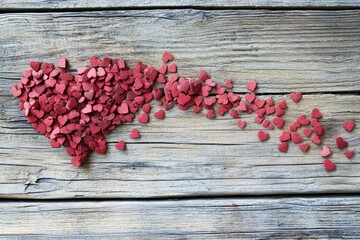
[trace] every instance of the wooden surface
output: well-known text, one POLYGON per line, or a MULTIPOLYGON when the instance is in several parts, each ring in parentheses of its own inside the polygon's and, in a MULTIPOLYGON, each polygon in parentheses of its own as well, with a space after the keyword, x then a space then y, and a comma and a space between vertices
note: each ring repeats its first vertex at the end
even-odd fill
POLYGON ((310 8, 332 8, 339 9, 355 8, 360 6, 360 2, 355 0, 304 0, 300 1, 296 0, 275 0, 271 1, 267 0, 251 0, 247 1, 229 0, 207 0, 203 1, 183 0, 159 0, 155 1, 145 0, 117 1, 109 0, 97 1, 75 0, 50 1, 44 0, 1 0, 2 11, 16 11, 23 10, 27 11, 34 10, 54 10, 85 9, 89 9, 124 8, 206 8, 212 8, 216 9, 223 8, 310 8))
POLYGON ((1 202, 2 215, 0 222, 0 237, 6 238, 31 239, 48 237, 52 239, 156 239, 160 238, 169 239, 318 239, 327 239, 356 238, 360 233, 360 203, 359 198, 349 197, 338 197, 326 198, 316 197, 298 198, 269 198, 265 199, 253 198, 241 198, 163 201, 138 201, 60 202, 1 202), (240 205, 235 208, 232 204, 240 205))
POLYGON ((59 238, 64 239, 91 238, 202 239, 250 238, 270 239, 359 238, 360 166, 359 162, 360 70, 360 12, 357 1, 276 1, 270 5, 268 1, 250 1, 246 3, 231 1, 207 1, 200 4, 191 1, 163 2, 126 2, 94 1, 90 4, 80 1, 36 1, 20 4, 10 0, 1 2, 3 12, 0 16, 0 138, 0 196, 1 200, 0 238, 11 239, 59 238), (146 126, 133 123, 120 126, 108 136, 109 152, 105 155, 92 154, 89 162, 82 168, 73 168, 64 149, 51 149, 46 138, 38 134, 27 124, 9 90, 21 77, 21 71, 31 59, 54 62, 62 55, 70 60, 72 70, 87 64, 90 55, 118 57, 123 56, 132 64, 139 60, 159 67, 161 55, 167 49, 175 55, 180 75, 194 76, 200 68, 208 71, 217 83, 229 78, 234 80, 234 92, 245 93, 245 83, 252 79, 257 79, 259 87, 256 93, 288 100, 289 108, 284 118, 290 123, 301 113, 309 113, 314 106, 323 111, 326 134, 324 143, 335 149, 334 137, 345 136, 358 156, 349 161, 340 151, 335 150, 332 157, 339 169, 330 173, 323 170, 319 147, 314 147, 305 155, 292 143, 287 154, 278 153, 277 147, 280 131, 275 130, 267 144, 258 142, 256 134, 261 127, 252 121, 253 116, 243 115, 248 122, 247 128, 241 131, 229 115, 212 121, 190 112, 171 109, 163 121, 152 120, 146 126), (296 90, 304 92, 304 99, 298 104, 289 101, 288 93, 296 90), (358 125, 350 135, 340 125, 346 119, 354 119, 358 125), (128 141, 128 151, 121 153, 113 147, 121 137, 128 141), (128 138, 131 127, 138 127, 142 135, 141 140, 132 140, 128 138), (178 9, 154 9, 158 6, 178 9), (284 8, 308 8, 300 11, 284 8), (25 13, 24 9, 42 13, 25 13), (261 7, 283 8, 266 10, 261 7), (66 8, 77 12, 65 12, 66 8), (339 10, 345 7, 353 10, 339 10))

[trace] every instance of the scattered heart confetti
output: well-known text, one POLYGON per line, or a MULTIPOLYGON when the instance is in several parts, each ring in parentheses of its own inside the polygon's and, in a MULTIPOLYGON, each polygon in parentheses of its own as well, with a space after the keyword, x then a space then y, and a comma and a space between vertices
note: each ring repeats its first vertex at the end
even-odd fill
POLYGON ((341 137, 337 137, 336 140, 337 147, 340 149, 346 148, 348 145, 347 141, 346 141, 341 137))
POLYGON ((282 142, 282 143, 278 145, 278 149, 279 151, 284 153, 287 152, 288 148, 288 143, 286 142, 282 142))
POLYGON ((346 131, 351 132, 355 126, 355 122, 352 120, 348 121, 343 122, 343 126, 346 131))
POLYGON ((300 150, 305 153, 306 152, 309 150, 310 146, 308 143, 302 143, 304 144, 300 144, 299 147, 300 150))
POLYGON ((344 154, 348 159, 351 159, 355 154, 355 152, 351 150, 346 150, 345 149, 344 154))
POLYGON ((130 138, 135 139, 136 139, 140 138, 140 134, 138 130, 135 128, 133 129, 132 130, 130 136, 130 138))
POLYGON ((336 169, 336 164, 329 160, 330 159, 325 159, 323 163, 324 167, 326 171, 332 171, 336 169))
POLYGON ((332 152, 331 151, 329 147, 327 146, 323 146, 321 152, 320 151, 321 156, 326 157, 330 155, 331 155, 332 152))
POLYGON ((124 151, 126 147, 126 144, 124 140, 120 140, 115 146, 116 148, 122 151, 124 151))
POLYGON ((267 132, 261 131, 258 132, 258 137, 260 141, 264 141, 270 138, 268 137, 270 136, 267 132))
POLYGON ((292 93, 290 94, 290 98, 296 103, 298 103, 302 98, 302 93, 300 92, 295 92, 297 93, 292 93))
MULTIPOLYGON (((233 81, 229 79, 220 84, 214 82, 206 71, 200 69, 197 78, 189 78, 178 75, 177 70, 177 65, 169 62, 174 60, 174 56, 168 52, 164 52, 161 67, 157 69, 139 62, 133 67, 129 67, 123 58, 117 59, 90 57, 90 63, 88 67, 80 67, 74 75, 66 70, 69 64, 65 57, 60 58, 55 64, 45 62, 33 61, 29 63, 31 69, 23 71, 23 75, 18 84, 11 88, 12 95, 20 100, 19 108, 36 131, 50 139, 50 145, 54 148, 65 147, 73 165, 80 167, 86 160, 92 151, 103 154, 107 151, 105 136, 122 123, 133 122, 137 116, 138 123, 148 123, 151 109, 150 100, 155 99, 163 108, 153 114, 156 119, 164 119, 166 111, 171 109, 175 106, 181 110, 191 110, 195 113, 200 113, 202 109, 206 110, 205 116, 210 119, 227 114, 235 119, 239 119, 244 114, 255 114, 254 121, 270 131, 276 128, 282 129, 285 125, 284 115, 287 108, 287 102, 283 99, 276 103, 272 97, 265 98, 256 96, 257 81, 253 80, 247 83, 246 88, 251 92, 245 94, 243 99, 239 94, 226 91, 233 88, 233 81), (270 115, 277 115, 271 121, 270 115)), ((317 145, 321 145, 321 139, 325 134, 324 125, 319 121, 323 116, 318 108, 312 108, 311 119, 302 114, 290 124, 288 130, 284 130, 279 138, 281 142, 278 146, 279 151, 286 153, 291 142, 297 144, 303 141, 302 137, 297 133, 299 129, 317 145)), ((343 122, 343 128, 350 132, 355 128, 355 122, 352 120, 343 122)), ((290 98, 297 103, 302 99, 302 92, 295 92, 290 94, 290 98)), ((263 131, 258 131, 258 137, 261 142, 269 139, 270 133, 263 131)), ((346 148, 348 144, 343 138, 337 137, 336 142, 339 149, 346 148)), ((115 146, 119 150, 125 151, 126 145, 125 140, 120 140, 115 146)), ((330 156, 331 152, 327 146, 323 146, 320 154, 324 157, 330 156)), ((140 138, 140 133, 135 127, 130 134, 130 138, 135 139, 140 138)), ((324 162, 324 168, 329 171, 335 169, 335 163, 324 162)), ((244 129, 248 123, 244 120, 236 120, 237 127, 244 129)), ((299 149, 303 152, 307 152, 310 147, 308 143, 299 144, 299 149)), ((355 155, 354 151, 347 150, 343 153, 350 159, 355 155)))
POLYGON ((160 120, 165 118, 165 111, 161 109, 161 110, 158 111, 154 113, 154 117, 160 120))
POLYGON ((252 80, 252 81, 247 83, 246 86, 247 89, 253 92, 253 90, 254 92, 257 86, 256 80, 252 80))

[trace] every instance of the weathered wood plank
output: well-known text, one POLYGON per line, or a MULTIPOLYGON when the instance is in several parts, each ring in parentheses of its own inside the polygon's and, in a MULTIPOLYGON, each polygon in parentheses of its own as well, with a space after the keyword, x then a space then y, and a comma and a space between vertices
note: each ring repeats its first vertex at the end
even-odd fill
POLYGON ((301 113, 309 112, 315 105, 323 112, 326 135, 324 141, 334 152, 331 158, 338 164, 338 169, 334 172, 329 173, 323 170, 320 148, 313 147, 307 154, 303 154, 295 145, 291 145, 288 154, 279 154, 277 147, 280 131, 275 130, 267 143, 258 142, 256 133, 261 127, 253 122, 251 115, 242 116, 248 121, 247 129, 241 130, 237 127, 234 120, 227 116, 216 120, 208 120, 203 115, 195 116, 190 112, 173 109, 167 112, 167 118, 161 122, 151 118, 151 123, 144 125, 133 123, 120 126, 108 136, 109 150, 106 155, 92 154, 90 162, 82 168, 73 167, 64 149, 51 149, 46 138, 39 135, 26 124, 25 119, 16 108, 16 101, 4 97, 0 127, 0 166, 0 198, 62 198, 85 197, 106 198, 111 197, 128 198, 151 197, 203 196, 265 194, 338 193, 345 192, 360 193, 360 164, 358 157, 360 153, 360 129, 358 125, 352 133, 347 133, 342 127, 342 122, 346 119, 359 119, 360 96, 322 94, 324 95, 306 95, 298 105, 289 101, 289 108, 285 117, 289 124, 301 113), (345 137, 348 141, 351 149, 355 150, 357 155, 352 161, 346 159, 342 152, 336 149, 334 138, 339 135, 345 137), (123 138, 128 142, 128 150, 124 153, 114 149, 114 143, 123 138), (132 127, 138 127, 143 137, 139 140, 130 140, 128 135, 132 127))
POLYGON ((278 0, 274 1, 262 0, 249 0, 245 1, 231 0, 208 0, 204 1, 182 0, 175 1, 173 0, 162 0, 152 1, 148 0, 114 1, 109 0, 97 1, 75 0, 52 1, 40 0, 25 1, 25 0, 4 0, 1 2, 2 6, 2 11, 21 9, 27 10, 36 9, 91 9, 114 8, 142 8, 171 7, 218 8, 228 7, 241 8, 318 8, 341 8, 356 7, 360 6, 359 1, 349 0, 305 0, 301 1, 293 0, 278 0))
POLYGON ((360 232, 360 197, 311 197, 309 198, 282 198, 278 199, 264 198, 205 199, 172 201, 135 201, 77 202, 0 202, 1 211, 0 226, 0 237, 22 239, 48 238, 55 239, 81 239, 85 238, 98 239, 228 239, 340 239, 348 238, 358 239, 360 232), (233 208, 233 203, 239 205, 233 208))
MULTIPOLYGON (((238 92, 244 91, 244 84, 251 79, 257 79, 264 87, 260 90, 265 93, 275 93, 290 92, 296 90, 306 92, 317 92, 360 91, 360 10, 342 11, 270 11, 264 10, 248 11, 232 10, 208 11, 187 9, 183 10, 112 11, 62 13, 0 14, 0 24, 4 30, 0 38, 0 95, 6 95, 10 86, 20 79, 22 69, 28 68, 27 64, 30 59, 37 59, 55 62, 61 56, 67 56, 75 68, 88 64, 88 59, 91 55, 116 57, 123 56, 133 63, 137 60, 142 60, 146 63, 159 66, 162 51, 169 50, 175 54, 181 75, 194 76, 200 68, 207 70, 217 82, 232 77, 237 83, 234 90, 238 92)), ((55 1, 60 4, 65 1, 55 1)))

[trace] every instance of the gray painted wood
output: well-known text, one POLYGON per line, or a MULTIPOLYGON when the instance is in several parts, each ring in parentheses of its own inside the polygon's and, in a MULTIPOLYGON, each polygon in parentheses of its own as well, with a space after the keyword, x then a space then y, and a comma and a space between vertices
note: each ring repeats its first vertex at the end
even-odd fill
POLYGON ((176 56, 180 74, 194 77, 199 69, 207 70, 217 82, 232 77, 236 82, 234 92, 245 92, 244 84, 251 79, 257 79, 262 85, 261 93, 288 93, 292 91, 315 92, 360 92, 360 27, 360 17, 359 10, 345 11, 268 11, 264 10, 248 11, 233 10, 207 11, 186 9, 180 10, 116 11, 57 13, 0 14, 0 24, 5 30, 0 39, 0 77, 1 81, 0 94, 7 95, 9 86, 17 82, 21 75, 21 70, 27 67, 29 59, 55 62, 61 56, 67 56, 73 68, 86 65, 90 55, 118 57, 123 56, 132 64, 139 60, 159 67, 162 51, 169 50, 176 56))
POLYGON ((0 237, 12 239, 90 239, 223 239, 358 239, 360 232, 360 197, 311 197, 309 198, 285 198, 279 199, 261 198, 206 199, 171 201, 138 201, 76 202, 1 202, 0 237), (237 208, 231 205, 238 204, 237 208))
POLYGON ((2 0, 1 3, 3 11, 21 9, 27 10, 32 9, 38 9, 42 10, 47 9, 90 9, 113 8, 144 8, 149 7, 153 8, 160 7, 170 7, 168 8, 177 7, 220 8, 225 7, 248 8, 277 8, 281 7, 290 8, 341 8, 356 7, 360 6, 360 2, 353 0, 305 0, 301 1, 293 0, 278 0, 274 1, 262 0, 249 0, 245 1, 231 0, 208 0, 204 1, 184 0, 180 0, 176 1, 172 0, 159 0, 155 1, 145 0, 117 1, 105 0, 101 1, 71 0, 54 1, 40 0, 33 0, 29 1, 21 0, 2 0))
MULTIPOLYGON (((245 115, 241 117, 249 122, 246 129, 240 130, 233 119, 228 116, 214 120, 207 120, 203 114, 195 116, 192 112, 173 109, 168 111, 165 120, 159 121, 152 118, 148 125, 133 123, 120 126, 107 136, 109 149, 107 155, 92 154, 89 162, 82 169, 72 166, 64 149, 51 149, 47 139, 32 130, 16 107, 16 100, 5 98, 3 113, 0 122, 1 149, 0 167, 0 198, 71 198, 75 197, 118 198, 197 196, 284 194, 360 192, 360 166, 359 162, 360 146, 360 133, 359 122, 353 133, 347 133, 342 127, 342 121, 349 119, 359 120, 360 95, 337 95, 325 94, 323 95, 306 95, 300 103, 296 104, 288 100, 289 109, 286 114, 287 126, 301 113, 305 113, 309 116, 311 110, 315 105, 323 112, 326 135, 323 142, 333 150, 331 158, 338 164, 338 170, 330 173, 323 170, 320 148, 312 144, 309 152, 304 154, 292 143, 287 154, 278 152, 277 147, 280 130, 274 130, 266 143, 260 143, 257 139, 257 131, 263 128, 252 121, 253 116, 245 115), (342 152, 336 149, 335 140, 336 136, 342 136, 349 141, 349 149, 354 149, 357 155, 351 160, 346 159, 342 152), (127 152, 118 151, 114 146, 121 138, 128 142, 127 152), (133 127, 137 127, 143 137, 138 140, 129 139, 129 134, 133 127)), ((155 112, 159 106, 154 106, 155 112)))

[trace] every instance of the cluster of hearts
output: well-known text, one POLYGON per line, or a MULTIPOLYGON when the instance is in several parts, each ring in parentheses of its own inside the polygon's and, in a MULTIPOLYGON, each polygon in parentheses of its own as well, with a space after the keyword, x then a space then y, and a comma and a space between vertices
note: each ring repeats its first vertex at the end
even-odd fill
MULTIPOLYGON (((282 117, 288 107, 284 99, 276 104, 271 97, 265 99, 257 98, 254 92, 257 86, 255 79, 245 85, 248 90, 243 99, 237 94, 226 91, 233 88, 232 80, 227 80, 222 84, 215 83, 205 71, 200 70, 197 79, 181 77, 177 73, 177 65, 170 62, 175 58, 169 52, 165 52, 162 57, 163 65, 158 69, 139 62, 131 69, 122 58, 116 60, 105 58, 101 60, 95 57, 90 57, 90 66, 78 68, 76 76, 67 71, 67 60, 62 57, 56 64, 57 70, 52 63, 30 61, 30 70, 24 70, 20 82, 11 89, 12 94, 20 100, 19 108, 36 131, 51 139, 50 144, 54 149, 64 145, 73 165, 81 166, 89 156, 92 151, 102 154, 106 153, 107 147, 104 136, 121 123, 134 121, 135 113, 142 109, 137 121, 143 124, 148 123, 151 109, 149 102, 154 98, 166 110, 173 108, 175 103, 180 110, 192 109, 197 114, 205 107, 207 118, 213 119, 226 113, 236 119, 242 114, 256 113, 254 121, 266 128, 258 132, 259 141, 265 141, 270 137, 267 131, 276 128, 282 129, 285 121, 282 117), (270 114, 276 116, 269 121, 270 114)), ((322 115, 318 108, 313 108, 310 120, 304 115, 300 115, 280 137, 279 151, 287 152, 290 141, 298 145, 302 152, 306 152, 310 147, 297 132, 301 127, 305 136, 311 139, 314 144, 320 145, 325 132, 321 121, 322 115)), ((334 170, 337 166, 328 159, 324 159, 324 168, 328 171, 334 170)), ((347 142, 339 136, 336 140, 339 149, 347 148, 347 142)), ((290 93, 291 99, 297 103, 302 99, 302 93, 290 93)), ((343 123, 344 128, 351 132, 355 125, 354 120, 343 123)), ((332 153, 328 146, 323 146, 321 153, 322 157, 327 157, 332 153)), ((160 110, 154 113, 154 118, 161 119, 165 118, 165 110, 160 110)), ((140 138, 140 134, 135 127, 129 136, 134 139, 140 138)), ((121 139, 115 148, 125 151, 126 143, 121 139)), ((246 121, 237 119, 237 125, 242 129, 246 127, 246 121)), ((353 157, 355 151, 345 150, 345 154, 349 159, 353 157)))

